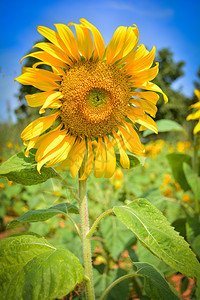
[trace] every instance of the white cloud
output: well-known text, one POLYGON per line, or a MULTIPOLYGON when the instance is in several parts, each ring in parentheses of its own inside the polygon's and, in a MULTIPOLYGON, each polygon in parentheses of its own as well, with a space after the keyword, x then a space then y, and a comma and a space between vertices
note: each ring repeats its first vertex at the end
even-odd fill
MULTIPOLYGON (((144 9, 144 8, 139 6, 139 4, 142 2, 137 2, 137 6, 131 5, 124 2, 109 1, 107 4, 110 8, 117 10, 131 11, 132 12, 139 15, 144 16, 149 16, 155 18, 164 18, 171 17, 174 13, 175 12, 171 9, 166 9, 168 8, 162 9, 158 7, 155 8, 155 6, 149 9, 144 9)), ((143 6, 145 6, 144 4, 143 6)), ((149 2, 148 3, 149 5, 149 2)))

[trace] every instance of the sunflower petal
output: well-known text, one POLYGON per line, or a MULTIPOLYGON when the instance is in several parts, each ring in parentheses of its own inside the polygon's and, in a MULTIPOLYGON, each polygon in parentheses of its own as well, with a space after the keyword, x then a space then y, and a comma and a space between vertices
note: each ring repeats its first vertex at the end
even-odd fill
POLYGON ((93 36, 94 43, 95 47, 94 58, 100 57, 98 58, 101 60, 103 58, 105 50, 105 44, 103 39, 98 29, 93 25, 83 18, 81 18, 80 21, 82 25, 90 30, 93 36))
POLYGON ((26 99, 29 106, 34 107, 36 107, 44 105, 44 103, 49 102, 62 98, 62 96, 61 92, 54 91, 50 91, 48 92, 44 92, 28 95, 25 96, 26 99))
POLYGON ((81 25, 70 22, 67 26, 74 25, 75 27, 77 39, 78 47, 79 50, 86 60, 89 60, 92 55, 94 46, 93 43, 93 41, 91 37, 90 33, 88 29, 81 25))
POLYGON ((121 58, 120 56, 119 58, 119 53, 120 53, 123 47, 126 35, 126 33, 127 27, 121 26, 117 28, 113 36, 106 49, 106 59, 108 64, 111 63, 112 63, 121 58))
POLYGON ((191 108, 195 108, 199 109, 200 107, 200 101, 194 104, 189 107, 191 110, 191 108))
POLYGON ((63 51, 63 43, 57 32, 55 32, 55 31, 44 26, 38 26, 37 29, 39 33, 45 37, 56 46, 59 48, 63 51))
POLYGON ((66 136, 67 132, 66 130, 62 130, 62 131, 57 130, 54 132, 49 132, 45 138, 44 140, 43 138, 42 144, 39 146, 35 157, 36 161, 39 161, 44 157, 52 150, 64 140, 66 136))
POLYGON ((27 85, 31 85, 41 90, 46 91, 51 91, 60 87, 58 84, 52 81, 51 81, 46 77, 42 76, 37 73, 29 72, 24 72, 24 73, 15 79, 15 81, 17 81, 22 84, 27 85))
POLYGON ((196 111, 196 112, 189 115, 188 115, 186 119, 189 120, 194 120, 200 118, 200 110, 196 111))
POLYGON ((39 48, 43 50, 49 54, 57 59, 62 61, 67 64, 70 65, 72 64, 72 62, 65 52, 64 52, 59 49, 53 44, 44 42, 41 42, 34 45, 33 48, 35 47, 39 48))
POLYGON ((38 136, 34 138, 29 141, 26 147, 25 154, 26 157, 28 157, 30 149, 34 148, 35 144, 36 144, 38 137, 38 136))
MULTIPOLYGON (((134 53, 138 43, 139 33, 137 26, 133 27, 129 27, 126 31, 126 33, 124 37, 124 41, 122 42, 119 41, 118 47, 118 52, 117 56, 115 55, 111 61, 113 63, 117 61, 117 60, 121 60, 118 62, 121 64, 127 60, 129 56, 129 55, 133 55, 133 53, 134 53)), ((125 28, 127 27, 122 27, 125 28)))
POLYGON ((64 24, 53 24, 55 25, 59 35, 64 43, 66 48, 69 53, 69 56, 72 58, 77 59, 75 60, 80 60, 80 56, 78 51, 78 47, 76 39, 73 33, 69 27, 64 24))
POLYGON ((23 57, 20 61, 21 64, 23 62, 21 61, 25 58, 29 57, 33 57, 40 60, 44 62, 46 62, 52 65, 53 66, 58 66, 64 68, 66 68, 66 64, 60 59, 54 57, 48 53, 44 51, 36 51, 38 52, 34 52, 27 55, 23 57))
POLYGON ((73 178, 75 178, 81 166, 85 155, 86 147, 85 139, 81 139, 83 140, 77 145, 76 149, 71 148, 73 149, 71 151, 72 153, 70 157, 71 161, 70 166, 70 171, 73 178))
POLYGON ((139 108, 135 108, 133 107, 131 108, 130 109, 128 114, 127 112, 127 116, 133 123, 137 123, 142 125, 150 129, 156 133, 157 135, 158 131, 157 126, 154 120, 145 113, 139 108))
POLYGON ((149 53, 146 48, 143 44, 140 44, 137 49, 136 51, 135 49, 136 47, 126 56, 120 61, 120 65, 122 63, 126 63, 123 67, 123 69, 128 70, 133 68, 134 64, 135 64, 143 57, 149 53))
POLYGON ((52 115, 39 118, 32 122, 25 128, 21 134, 21 138, 24 140, 27 140, 32 139, 37 136, 38 136, 48 129, 48 128, 52 126, 55 121, 58 117, 59 116, 59 112, 57 112, 53 114, 52 115))
POLYGON ((146 82, 142 84, 136 83, 135 83, 130 86, 146 90, 159 92, 160 93, 162 94, 165 102, 166 103, 168 102, 168 98, 164 92, 155 84, 151 82, 146 82))
POLYGON ((133 69, 133 72, 131 72, 130 73, 131 77, 132 76, 131 80, 133 80, 135 84, 140 83, 142 83, 150 81, 154 79, 157 75, 159 71, 159 63, 157 62, 155 67, 154 67, 150 69, 145 70, 138 72, 136 72, 133 69), (134 72, 135 72, 135 73, 133 73, 134 72))
POLYGON ((197 124, 194 128, 193 133, 195 134, 200 131, 200 119, 197 124))
POLYGON ((139 156, 143 156, 144 154, 144 150, 143 145, 142 145, 138 135, 130 123, 124 122, 122 123, 125 125, 126 129, 125 129, 121 126, 119 126, 119 129, 124 141, 126 147, 130 152, 134 153, 139 156))
POLYGON ((137 106, 144 111, 149 114, 153 117, 155 117, 155 116, 157 112, 157 107, 151 102, 147 100, 139 99, 131 99, 131 103, 137 106))
MULTIPOLYGON (((131 66, 132 69, 134 73, 139 72, 143 70, 149 69, 152 65, 155 57, 156 50, 157 49, 153 46, 152 50, 150 52, 146 52, 144 56, 142 57, 138 57, 131 66)), ((129 70, 130 72, 130 69, 129 70)))
POLYGON ((65 140, 63 140, 61 144, 58 145, 53 149, 44 157, 39 161, 38 161, 37 165, 37 169, 39 173, 42 167, 45 163, 49 162, 49 164, 51 164, 51 160, 58 157, 62 156, 63 159, 64 160, 66 155, 68 154, 69 143, 65 140), (63 156, 61 155, 65 155, 63 156))
POLYGON ((106 164, 104 177, 107 178, 108 178, 112 177, 115 171, 116 167, 116 157, 114 148, 112 142, 106 137, 108 136, 104 136, 104 139, 106 151, 106 164))
POLYGON ((131 96, 140 98, 150 101, 154 104, 156 105, 156 104, 159 99, 159 95, 157 93, 153 92, 142 92, 134 91, 136 92, 131 92, 131 96))
POLYGON ((130 162, 127 154, 126 151, 125 145, 121 137, 114 131, 112 132, 116 142, 120 153, 120 162, 123 168, 130 168, 130 162))
POLYGON ((105 170, 106 164, 106 152, 104 147, 103 142, 101 137, 98 138, 98 143, 96 155, 94 167, 94 176, 97 178, 103 177, 102 176, 105 170))
POLYGON ((198 99, 200 100, 200 90, 196 89, 194 89, 194 92, 198 99))
POLYGON ((87 178, 90 174, 93 168, 94 160, 94 156, 92 146, 91 139, 88 138, 87 140, 88 142, 88 150, 87 161, 85 167, 84 172, 81 178, 80 179, 80 180, 84 180, 87 179, 87 178))
POLYGON ((62 152, 60 152, 60 154, 50 160, 50 162, 44 167, 50 167, 55 165, 61 162, 62 161, 66 160, 67 157, 74 143, 75 139, 75 137, 73 136, 66 136, 66 138, 65 138, 63 147, 64 147, 62 152))

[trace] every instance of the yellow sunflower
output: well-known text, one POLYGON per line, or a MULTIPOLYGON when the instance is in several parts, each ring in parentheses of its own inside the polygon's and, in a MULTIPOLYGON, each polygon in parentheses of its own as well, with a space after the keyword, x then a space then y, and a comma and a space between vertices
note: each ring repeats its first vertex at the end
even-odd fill
POLYGON ((196 126, 194 128, 193 133, 196 134, 200 131, 200 90, 196 89, 195 88, 194 92, 196 95, 199 101, 196 103, 190 106, 190 108, 194 108, 199 109, 194 113, 190 114, 187 116, 187 120, 198 120, 198 122, 196 126))
POLYGON ((60 164, 59 169, 69 166, 73 178, 75 178, 86 154, 86 161, 84 173, 81 179, 86 179, 94 168, 94 176, 98 178, 103 176, 108 179, 114 174, 116 167, 116 152, 120 153, 120 163, 123 168, 129 168, 130 164, 127 149, 136 155, 143 156, 144 150, 136 131, 136 124, 140 125, 140 131, 148 128, 157 133, 157 127, 153 119, 157 111, 156 104, 159 98, 157 92, 163 95, 165 102, 167 102, 167 97, 158 86, 150 81, 154 79, 158 72, 158 62, 151 68, 155 55, 155 46, 149 53, 143 44, 138 46, 139 31, 137 27, 128 27, 121 26, 117 28, 111 40, 106 48, 102 37, 97 28, 85 19, 80 19, 81 24, 69 23, 67 26, 63 24, 55 24, 57 32, 39 25, 38 30, 49 42, 40 42, 34 46, 42 50, 27 55, 23 58, 30 56, 38 59, 42 62, 35 63, 32 68, 22 66, 22 75, 15 79, 23 85, 31 85, 42 91, 25 97, 30 107, 41 107, 38 113, 43 114, 47 108, 51 109, 51 114, 37 119, 28 125, 21 134, 26 146, 26 156, 31 148, 37 149, 36 155, 37 167, 39 173, 42 166, 49 167, 60 164), (37 67, 42 64, 51 66, 51 72, 37 67), (76 38, 70 28, 73 24, 75 28, 76 38))

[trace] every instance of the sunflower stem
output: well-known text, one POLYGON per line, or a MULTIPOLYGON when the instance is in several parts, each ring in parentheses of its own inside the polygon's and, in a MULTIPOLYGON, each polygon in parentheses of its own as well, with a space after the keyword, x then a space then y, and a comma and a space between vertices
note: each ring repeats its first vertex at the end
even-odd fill
MULTIPOLYGON (((83 252, 84 266, 85 274, 85 278, 87 278, 86 283, 87 299, 90 300, 94 300, 95 298, 94 290, 93 277, 92 265, 91 252, 91 241, 90 237, 86 237, 89 230, 89 219, 88 210, 87 195, 86 184, 86 180, 79 180, 79 192, 80 206, 81 226, 81 230, 82 242, 83 252)), ((80 179, 84 171, 85 161, 86 160, 84 160, 80 169, 79 173, 79 177, 80 179)))
POLYGON ((145 276, 135 273, 131 274, 128 274, 123 276, 119 278, 113 282, 111 284, 105 291, 101 297, 100 300, 104 300, 112 288, 122 281, 133 277, 143 277, 145 276))
POLYGON ((110 209, 100 215, 95 221, 91 227, 88 233, 87 234, 88 239, 90 236, 91 238, 96 229, 100 221, 107 215, 113 212, 113 209, 110 209))

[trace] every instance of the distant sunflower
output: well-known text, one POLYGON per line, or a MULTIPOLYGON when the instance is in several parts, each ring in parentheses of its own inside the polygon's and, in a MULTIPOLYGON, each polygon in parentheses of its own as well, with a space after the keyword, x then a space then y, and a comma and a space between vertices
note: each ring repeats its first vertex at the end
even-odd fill
POLYGON ((187 116, 187 120, 198 120, 198 122, 196 126, 194 128, 193 133, 196 134, 200 131, 200 90, 196 89, 195 88, 194 92, 196 95, 199 101, 196 103, 190 106, 190 108, 195 108, 198 110, 194 113, 192 113, 187 116))
POLYGON ((86 179, 94 167, 94 176, 98 178, 103 176, 108 179, 114 174, 116 167, 116 152, 120 153, 120 163, 123 168, 130 168, 129 158, 126 152, 127 149, 136 155, 143 156, 144 150, 137 133, 135 123, 141 124, 140 131, 148 128, 157 133, 157 127, 154 121, 150 116, 154 117, 157 111, 156 104, 159 98, 155 92, 162 93, 166 103, 167 97, 158 86, 150 81, 154 79, 158 72, 158 62, 151 68, 155 55, 155 46, 149 53, 143 44, 138 46, 139 33, 137 27, 128 27, 120 26, 115 32, 106 49, 103 38, 97 28, 86 20, 81 18, 80 24, 70 23, 66 26, 62 24, 55 24, 57 32, 39 25, 38 30, 50 42, 41 42, 34 46, 42 50, 27 55, 23 58, 30 56, 42 60, 31 68, 22 66, 22 75, 15 79, 23 85, 31 85, 43 91, 43 92, 25 96, 29 106, 34 107, 40 107, 40 114, 44 113, 46 108, 52 109, 52 113, 48 116, 41 117, 28 125, 20 135, 25 142, 27 156, 31 148, 37 148, 36 156, 37 166, 39 173, 42 166, 50 167, 60 163, 60 168, 68 166, 74 179, 77 175, 85 155, 87 159, 82 179, 86 179), (41 63, 51 67, 51 71, 37 68, 41 63), (68 26, 75 25, 76 38, 68 26), (141 91, 136 91, 137 87, 141 91))

